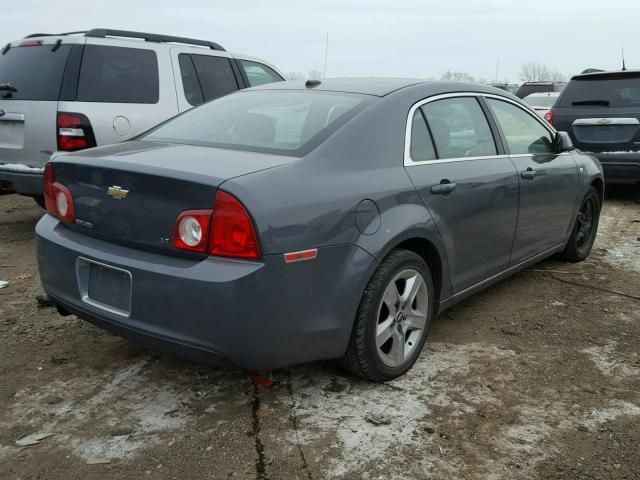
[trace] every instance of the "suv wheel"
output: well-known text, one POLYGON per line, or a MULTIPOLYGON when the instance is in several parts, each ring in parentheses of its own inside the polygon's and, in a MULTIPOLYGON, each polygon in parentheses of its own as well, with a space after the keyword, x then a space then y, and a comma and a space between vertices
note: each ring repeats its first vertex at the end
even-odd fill
POLYGON ((588 191, 581 204, 575 224, 568 242, 561 256, 565 260, 571 262, 578 262, 584 260, 589 254, 594 243, 598 228, 601 205, 601 201, 599 193, 592 185, 588 191))
POLYGON ((411 251, 398 249, 389 254, 376 270, 365 291, 360 305, 347 352, 340 362, 345 369, 357 375, 373 381, 386 381, 397 377, 409 370, 419 356, 426 340, 427 330, 434 313, 434 291, 431 273, 427 265, 420 256, 411 251))

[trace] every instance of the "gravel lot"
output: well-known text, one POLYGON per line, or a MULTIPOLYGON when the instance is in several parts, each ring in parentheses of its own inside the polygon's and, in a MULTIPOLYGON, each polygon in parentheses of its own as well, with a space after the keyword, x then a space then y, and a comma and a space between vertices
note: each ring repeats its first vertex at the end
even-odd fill
POLYGON ((379 386, 348 377, 331 362, 321 362, 263 374, 275 382, 271 388, 253 382, 246 373, 229 372, 164 356, 104 332, 73 317, 62 317, 43 301, 36 267, 33 229, 42 212, 31 200, 14 195, 0 195, 0 279, 10 283, 0 291, 0 479, 151 479, 214 478, 263 479, 381 478, 552 479, 640 479, 640 408, 640 204, 638 191, 619 190, 605 202, 601 228, 592 256, 582 264, 567 264, 554 260, 544 262, 473 297, 437 318, 430 331, 428 347, 408 376, 379 386), (21 447, 15 442, 27 436, 44 437, 36 444, 21 447))

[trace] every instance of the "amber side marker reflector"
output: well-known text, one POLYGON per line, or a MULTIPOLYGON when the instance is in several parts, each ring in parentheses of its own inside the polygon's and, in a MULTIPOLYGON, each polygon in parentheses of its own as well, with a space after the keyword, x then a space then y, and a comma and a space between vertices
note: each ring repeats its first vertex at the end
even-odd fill
POLYGON ((288 253, 284 254, 286 264, 289 263, 301 261, 315 259, 317 256, 317 249, 312 249, 308 250, 301 251, 288 253))

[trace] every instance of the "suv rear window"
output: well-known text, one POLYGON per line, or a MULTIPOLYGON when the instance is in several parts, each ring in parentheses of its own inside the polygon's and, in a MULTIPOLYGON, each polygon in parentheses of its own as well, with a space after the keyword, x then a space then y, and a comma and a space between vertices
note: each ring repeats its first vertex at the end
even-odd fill
POLYGON ((576 79, 572 79, 559 100, 556 106, 564 108, 587 107, 640 107, 640 74, 618 74, 605 76, 597 75, 576 79))
POLYGON ((257 86, 269 83, 283 81, 282 77, 269 67, 260 63, 246 60, 241 60, 240 63, 246 74, 250 86, 257 86))
POLYGON ((91 45, 85 45, 79 80, 77 100, 87 102, 127 103, 156 104, 159 99, 159 81, 158 64, 156 54, 153 50, 132 48, 91 45))
POLYGON ((4 90, 0 91, 0 100, 25 100, 58 101, 65 65, 70 51, 71 45, 60 45, 56 50, 52 52, 52 44, 37 46, 11 47, 4 55, 0 54, 0 83, 9 83, 18 90, 11 92, 4 90))
POLYGON ((257 91, 242 91, 213 101, 191 110, 159 126, 146 135, 143 140, 200 145, 298 156, 304 154, 319 144, 366 105, 369 97, 353 94, 343 94, 322 92, 261 90, 257 91))

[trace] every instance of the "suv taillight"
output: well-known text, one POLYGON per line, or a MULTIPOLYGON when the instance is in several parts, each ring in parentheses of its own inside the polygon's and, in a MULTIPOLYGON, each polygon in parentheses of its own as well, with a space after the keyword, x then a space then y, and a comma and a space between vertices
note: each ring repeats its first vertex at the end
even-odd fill
POLYGON ((218 190, 213 210, 193 210, 182 212, 178 217, 175 228, 173 243, 176 248, 219 256, 254 260, 262 258, 256 234, 252 220, 245 208, 235 197, 228 193, 218 190))
POLYGON ((75 223, 75 213, 73 199, 71 192, 67 187, 56 181, 54 171, 53 165, 49 162, 44 169, 44 195, 46 208, 49 213, 66 222, 75 223))
POLYGON ((545 113, 544 118, 550 125, 553 125, 554 123, 554 114, 552 110, 550 110, 545 113))
POLYGON ((78 113, 58 112, 57 117, 57 138, 58 150, 63 151, 74 151, 94 147, 96 146, 95 136, 89 120, 85 115, 78 113))

